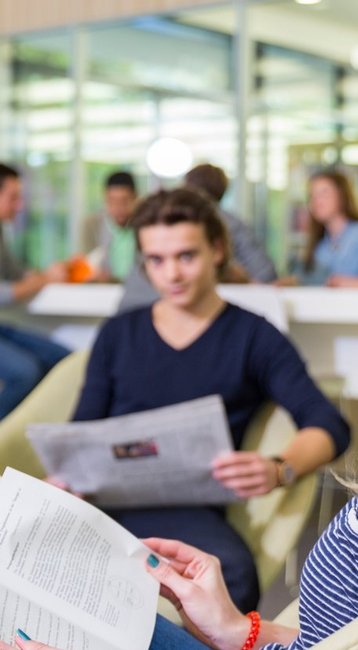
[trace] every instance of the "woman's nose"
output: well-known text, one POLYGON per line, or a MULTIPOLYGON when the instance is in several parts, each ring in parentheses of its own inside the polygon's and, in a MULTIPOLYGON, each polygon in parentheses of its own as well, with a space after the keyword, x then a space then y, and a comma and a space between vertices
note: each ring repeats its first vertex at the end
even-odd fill
POLYGON ((180 274, 180 265, 178 261, 174 259, 170 260, 167 260, 166 267, 165 265, 166 276, 168 280, 172 280, 177 278, 180 274))

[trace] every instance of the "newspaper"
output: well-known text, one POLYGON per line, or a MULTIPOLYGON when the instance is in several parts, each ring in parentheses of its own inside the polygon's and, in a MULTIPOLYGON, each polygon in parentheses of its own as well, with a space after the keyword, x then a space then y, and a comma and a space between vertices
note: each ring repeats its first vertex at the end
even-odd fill
POLYGON ((157 606, 158 584, 145 570, 145 561, 149 551, 139 540, 103 513, 84 501, 44 482, 7 467, 0 484, 0 638, 13 646, 16 629, 21 628, 32 638, 55 647, 71 650, 148 650, 154 627, 157 606))
POLYGON ((33 424, 28 427, 27 435, 47 472, 62 480, 74 490, 90 496, 91 500, 98 506, 127 508, 158 505, 162 506, 177 505, 223 504, 236 500, 233 492, 225 488, 211 476, 211 462, 218 454, 232 449, 232 441, 221 396, 212 395, 179 404, 103 420, 57 424, 33 424))

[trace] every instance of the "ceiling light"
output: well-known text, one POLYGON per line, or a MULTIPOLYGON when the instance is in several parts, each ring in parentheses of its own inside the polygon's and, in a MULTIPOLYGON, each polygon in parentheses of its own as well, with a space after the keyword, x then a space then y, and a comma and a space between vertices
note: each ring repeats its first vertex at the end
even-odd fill
POLYGON ((303 5, 313 5, 318 4, 323 0, 295 0, 296 2, 297 3, 303 5))
POLYGON ((173 178, 180 176, 186 173, 192 165, 192 154, 188 146, 183 142, 175 138, 163 137, 152 143, 148 150, 146 158, 149 169, 158 177, 173 178))

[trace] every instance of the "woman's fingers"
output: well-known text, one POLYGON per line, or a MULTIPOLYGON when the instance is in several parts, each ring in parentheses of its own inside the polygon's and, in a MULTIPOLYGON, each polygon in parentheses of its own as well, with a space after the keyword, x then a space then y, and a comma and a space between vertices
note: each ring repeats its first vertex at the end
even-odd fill
MULTIPOLYGON (((32 640, 28 641, 23 639, 17 635, 15 639, 16 644, 20 650, 55 650, 55 649, 45 644, 32 640)), ((7 650, 9 646, 8 647, 5 643, 4 650, 7 650)), ((0 650, 3 650, 2 646, 0 644, 0 650)))
POLYGON ((215 479, 219 481, 228 489, 232 490, 237 496, 246 498, 250 496, 262 495, 270 491, 277 486, 277 468, 271 459, 263 457, 255 452, 232 452, 224 456, 219 457, 214 461, 212 474, 215 479))
POLYGON ((156 553, 169 560, 172 562, 176 562, 180 565, 186 566, 191 562, 195 560, 200 560, 206 558, 207 554, 190 545, 184 543, 177 540, 171 540, 151 537, 142 540, 144 544, 156 553))
POLYGON ((147 571, 161 583, 168 591, 162 594, 169 593, 169 599, 175 604, 181 601, 182 597, 188 594, 188 591, 191 587, 191 583, 174 569, 168 562, 161 560, 154 554, 150 554, 147 559, 146 565, 147 571), (173 594, 174 600, 170 595, 173 594))

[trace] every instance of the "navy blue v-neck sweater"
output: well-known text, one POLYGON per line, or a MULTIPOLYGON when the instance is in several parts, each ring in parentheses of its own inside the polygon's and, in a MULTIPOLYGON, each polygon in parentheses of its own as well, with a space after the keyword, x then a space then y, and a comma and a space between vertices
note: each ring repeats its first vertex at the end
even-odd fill
POLYGON ((91 420, 121 415, 173 404, 213 394, 220 394, 224 401, 235 447, 239 448, 247 425, 258 408, 267 400, 271 400, 287 409, 298 427, 322 427, 332 436, 338 455, 345 450, 349 442, 349 428, 337 410, 321 393, 310 378, 300 357, 290 341, 263 318, 231 304, 227 304, 219 315, 197 339, 185 348, 178 350, 171 347, 159 336, 152 323, 151 306, 111 318, 103 326, 95 343, 89 363, 84 387, 73 420, 91 420))

